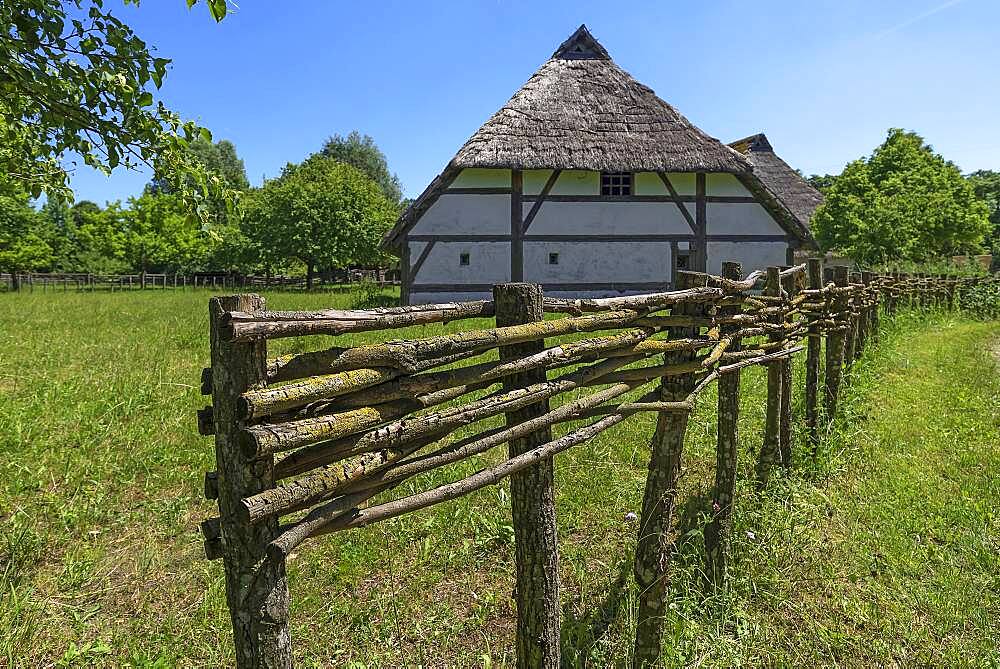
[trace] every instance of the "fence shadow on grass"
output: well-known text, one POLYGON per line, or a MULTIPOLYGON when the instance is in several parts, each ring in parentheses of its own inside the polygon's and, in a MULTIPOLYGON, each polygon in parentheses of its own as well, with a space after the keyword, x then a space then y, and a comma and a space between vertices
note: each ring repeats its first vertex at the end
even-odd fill
POLYGON ((567 602, 562 608, 561 647, 561 666, 566 667, 583 667, 590 666, 590 654, 597 643, 620 617, 623 611, 623 604, 631 580, 633 556, 630 554, 620 561, 616 578, 610 585, 604 598, 600 603, 588 611, 579 614, 574 613, 571 603, 567 602))

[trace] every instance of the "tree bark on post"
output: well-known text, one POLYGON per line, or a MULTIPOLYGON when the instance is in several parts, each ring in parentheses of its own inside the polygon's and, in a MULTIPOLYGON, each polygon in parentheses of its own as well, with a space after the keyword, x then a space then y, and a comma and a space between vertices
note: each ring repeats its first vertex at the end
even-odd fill
MULTIPOLYGON (((715 481, 713 491, 712 518, 704 531, 707 563, 706 574, 710 581, 717 586, 725 581, 736 481, 738 453, 738 428, 740 385, 740 370, 720 376, 718 383, 717 438, 715 481)), ((737 281, 743 277, 740 263, 724 262, 722 266, 722 278, 737 281)), ((741 305, 719 307, 719 316, 735 315, 742 311, 741 305)), ((725 336, 739 329, 739 325, 727 325, 722 328, 721 336, 725 336)), ((728 349, 733 352, 740 350, 737 341, 728 349)))
MULTIPOLYGON (((834 421, 842 376, 845 349, 846 331, 850 326, 849 318, 841 317, 841 321, 837 325, 836 331, 828 333, 826 355, 826 371, 824 405, 827 421, 834 421)), ((833 301, 833 310, 843 313, 849 309, 849 301, 847 295, 842 293, 837 293, 833 301)), ((836 267, 833 274, 834 282, 839 288, 847 285, 848 276, 847 267, 836 267)))
MULTIPOLYGON (((782 361, 766 362, 767 374, 767 394, 764 436, 756 467, 757 488, 763 488, 767 483, 774 465, 780 462, 780 421, 782 388, 782 361)), ((767 280, 764 291, 766 296, 779 296, 781 291, 779 270, 777 266, 767 267, 767 280)), ((770 341, 780 341, 780 336, 772 335, 770 341)))
MULTIPOLYGON (((510 484, 513 525, 515 534, 517 625, 517 667, 523 669, 534 668, 557 669, 560 664, 560 611, 557 531, 555 515, 553 462, 550 458, 511 476, 510 484)), ((525 283, 510 283, 493 286, 497 327, 541 321, 544 317, 542 291, 540 285, 525 283)), ((514 457, 552 440, 551 428, 546 428, 509 442, 509 454, 514 457)), ((543 340, 501 347, 498 352, 502 361, 516 360, 544 350, 543 340)), ((511 427, 550 411, 546 400, 506 414, 507 427, 511 427)), ((545 369, 536 369, 505 378, 503 386, 506 391, 545 381, 545 369)))
MULTIPOLYGON (((809 328, 806 363, 805 410, 805 418, 808 436, 812 449, 813 458, 816 457, 819 440, 818 392, 822 335, 818 326, 813 325, 809 328)), ((822 288, 822 261, 818 258, 809 258, 808 263, 808 280, 810 289, 815 290, 822 288)))
POLYGON ((245 457, 238 438, 240 430, 237 401, 244 391, 262 387, 266 377, 266 344, 263 340, 249 343, 228 343, 223 335, 223 322, 226 311, 253 312, 264 310, 264 300, 258 295, 212 297, 209 304, 211 331, 212 393, 219 494, 218 498, 223 543, 227 598, 231 615, 237 667, 257 669, 288 668, 292 666, 288 620, 289 599, 284 561, 267 557, 266 546, 278 535, 278 521, 275 517, 253 525, 240 520, 241 499, 274 487, 272 456, 250 460, 245 457))
MULTIPOLYGON (((638 590, 638 611, 633 663, 635 668, 656 666, 660 655, 668 580, 667 574, 674 547, 673 520, 684 439, 689 417, 688 412, 660 412, 651 445, 650 459, 639 523, 635 559, 633 568, 638 590)), ((662 400, 669 402, 681 401, 687 398, 696 382, 693 374, 663 377, 660 392, 662 400)), ((677 290, 707 285, 707 275, 689 272, 678 272, 677 290)), ((681 363, 693 359, 693 351, 664 354, 664 364, 681 363)), ((681 305, 672 309, 672 314, 699 315, 705 307, 699 305, 681 305)), ((693 335, 693 328, 670 328, 670 338, 683 338, 693 335)))
MULTIPOLYGON (((792 451, 792 406, 791 402, 792 382, 792 357, 787 357, 779 361, 781 372, 781 386, 779 424, 779 449, 781 464, 786 468, 791 467, 792 451)), ((788 301, 797 294, 797 275, 789 275, 781 278, 781 287, 785 294, 788 301)))

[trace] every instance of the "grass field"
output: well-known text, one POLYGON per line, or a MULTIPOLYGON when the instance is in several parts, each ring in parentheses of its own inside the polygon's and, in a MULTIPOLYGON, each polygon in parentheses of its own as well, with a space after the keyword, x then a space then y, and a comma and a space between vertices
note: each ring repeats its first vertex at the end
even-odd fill
MULTIPOLYGON (((689 427, 682 495, 684 508, 664 654, 667 665, 997 666, 1000 643, 1000 377, 989 349, 1000 335, 1000 323, 976 323, 939 315, 900 318, 854 371, 844 399, 844 418, 826 440, 816 465, 799 452, 796 470, 759 495, 743 484, 738 501, 732 577, 725 592, 705 592, 699 577, 704 501, 714 466, 714 396, 705 395, 689 427)), ((203 472, 214 467, 211 441, 196 434, 195 411, 206 403, 197 390, 200 369, 207 363, 207 292, 0 295, 0 666, 220 666, 232 657, 221 565, 204 561, 197 524, 215 511, 200 495, 203 472)), ((294 648, 299 666, 509 666, 512 662, 512 536, 506 492, 502 485, 398 520, 308 543, 289 561, 294 648)), ((564 653, 566 666, 612 666, 627 662, 632 632, 631 552, 636 528, 624 518, 640 504, 653 418, 641 415, 556 459, 564 603, 564 653)), ((764 370, 744 372, 741 471, 747 481, 763 420, 764 370)), ((354 306, 355 295, 273 294, 268 306, 286 309, 354 306)), ((305 349, 304 340, 274 341, 271 353, 305 349)), ((476 470, 476 462, 454 467, 454 476, 476 470)), ((431 335, 438 326, 412 329, 406 334, 431 335)))

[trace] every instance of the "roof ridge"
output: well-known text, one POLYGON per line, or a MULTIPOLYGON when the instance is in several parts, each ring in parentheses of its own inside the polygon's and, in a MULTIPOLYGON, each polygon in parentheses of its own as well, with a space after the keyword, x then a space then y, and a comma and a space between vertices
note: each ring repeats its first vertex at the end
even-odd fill
POLYGON ((550 58, 574 60, 585 59, 612 60, 608 52, 589 31, 585 24, 581 24, 574 33, 561 44, 550 58))
POLYGON ((757 133, 729 143, 727 145, 743 153, 747 151, 756 152, 766 151, 774 153, 773 147, 763 132, 757 133))

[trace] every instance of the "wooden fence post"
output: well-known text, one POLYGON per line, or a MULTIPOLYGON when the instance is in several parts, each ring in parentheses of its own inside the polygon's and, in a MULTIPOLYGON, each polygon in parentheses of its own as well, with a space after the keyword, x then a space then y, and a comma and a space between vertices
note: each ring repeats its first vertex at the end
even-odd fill
POLYGON ((220 517, 228 603, 231 615, 237 668, 288 668, 292 666, 288 620, 289 599, 284 560, 267 556, 266 547, 278 534, 277 516, 252 525, 240 518, 241 499, 273 487, 273 455, 250 460, 244 454, 238 439, 240 424, 237 401, 241 394, 249 389, 263 387, 266 376, 266 342, 232 343, 226 341, 222 335, 225 312, 237 311, 250 313, 264 309, 264 300, 255 294, 211 298, 209 305, 211 329, 212 390, 220 517))
MULTIPOLYGON (((726 573, 738 460, 738 426, 741 373, 739 369, 719 377, 718 384, 717 437, 715 480, 713 491, 712 518, 704 531, 707 563, 706 573, 711 582, 718 585, 724 582, 726 573)), ((722 278, 739 281, 743 276, 740 263, 724 262, 722 266, 722 278)), ((718 307, 719 316, 737 315, 743 310, 740 305, 718 307)), ((739 330, 740 325, 727 325, 722 327, 721 337, 739 330)), ((737 341, 728 349, 734 352, 740 349, 737 341)))
POLYGON ((866 309, 866 329, 865 346, 878 342, 878 321, 880 298, 880 293, 876 281, 875 276, 871 271, 866 271, 862 273, 862 281, 865 286, 867 298, 870 303, 866 309))
MULTIPOLYGON (((651 444, 651 453, 639 522, 636 551, 633 570, 637 585, 638 610, 633 662, 635 668, 655 666, 660 656, 663 622, 665 611, 669 564, 674 545, 672 530, 683 444, 689 417, 688 411, 658 413, 656 429, 651 444)), ((664 377, 661 381, 660 394, 663 401, 684 401, 694 388, 695 379, 692 374, 664 377)), ((677 290, 707 285, 707 274, 678 271, 677 290)), ((680 363, 693 359, 693 351, 664 354, 664 364, 680 363)), ((671 310, 672 314, 698 315, 704 311, 701 305, 679 305, 671 310)), ((695 328, 670 329, 670 338, 693 336, 695 328)))
MULTIPOLYGON (((782 465, 786 468, 792 467, 792 405, 791 400, 792 382, 792 358, 789 356, 779 361, 782 379, 781 386, 779 424, 779 451, 782 465)), ((781 286, 786 296, 786 300, 790 300, 798 294, 799 274, 791 274, 781 278, 781 286)))
POLYGON ((855 283, 854 278, 854 273, 848 273, 847 285, 853 290, 848 296, 849 312, 849 316, 847 322, 847 329, 845 335, 845 348, 843 364, 845 369, 851 366, 855 358, 855 351, 857 338, 858 322, 857 295, 853 292, 855 283))
MULTIPOLYGON (((517 644, 517 667, 522 669, 533 668, 557 669, 560 664, 560 606, 557 532, 555 515, 553 461, 549 458, 511 476, 510 484, 516 558, 517 644)), ((497 327, 541 321, 544 317, 542 291, 540 285, 525 283, 510 283, 493 286, 497 327)), ((514 457, 552 440, 551 428, 545 428, 509 442, 509 455, 514 457)), ((537 341, 500 347, 500 360, 515 360, 544 350, 544 341, 537 341)), ((550 403, 546 400, 506 414, 507 426, 511 427, 548 412, 550 403)), ((545 369, 537 369, 504 378, 504 390, 510 390, 546 380, 545 369)))
MULTIPOLYGON (((814 325, 809 328, 806 367, 805 405, 805 418, 808 436, 811 444, 813 457, 816 458, 819 440, 818 397, 822 335, 819 326, 814 325)), ((823 287, 822 276, 822 261, 818 258, 809 258, 808 263, 808 275, 809 289, 818 290, 823 287)))
MULTIPOLYGON (((759 489, 767 484, 773 466, 780 461, 780 420, 782 389, 782 361, 766 362, 767 376, 767 393, 764 435, 756 466, 756 476, 759 489)), ((781 291, 779 268, 772 266, 767 268, 767 280, 764 291, 765 296, 779 296, 781 291)), ((772 335, 768 338, 772 342, 781 341, 781 335, 772 335)))
MULTIPOLYGON (((850 326, 849 313, 847 319, 841 314, 841 322, 837 323, 833 332, 828 332, 826 344, 826 368, 824 406, 827 421, 833 421, 836 413, 836 408, 842 376, 845 349, 846 333, 850 326)), ((833 302, 833 309, 842 314, 849 311, 849 299, 846 293, 836 293, 833 302)), ((836 267, 833 272, 834 282, 838 288, 846 287, 848 282, 848 272, 846 267, 836 267)))
POLYGON ((855 319, 854 358, 856 360, 860 358, 866 345, 868 324, 867 290, 864 283, 864 273, 856 273, 852 275, 852 284, 856 287, 855 300, 855 311, 857 315, 855 319))

